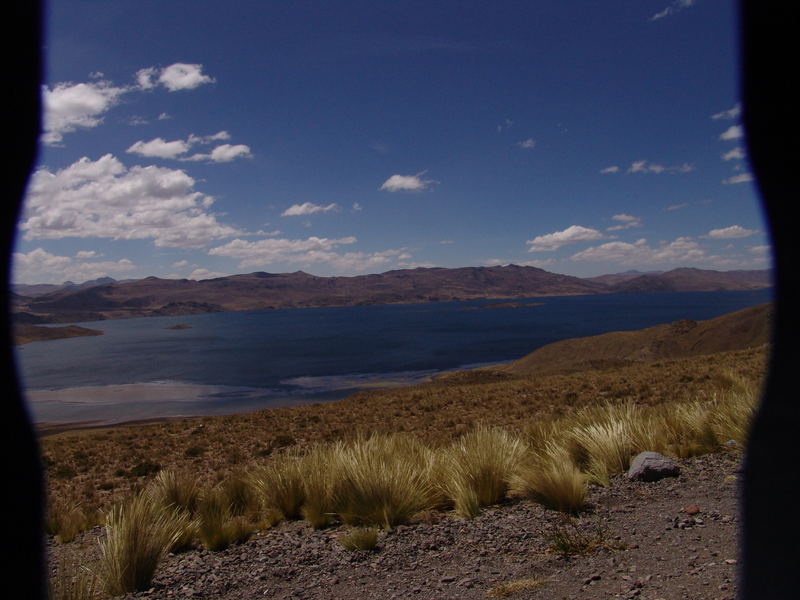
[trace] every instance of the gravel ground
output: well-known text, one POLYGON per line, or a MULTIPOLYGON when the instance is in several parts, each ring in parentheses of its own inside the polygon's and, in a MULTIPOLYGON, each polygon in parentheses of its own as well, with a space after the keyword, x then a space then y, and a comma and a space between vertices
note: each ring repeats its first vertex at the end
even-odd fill
MULTIPOLYGON (((681 476, 652 483, 632 482, 623 477, 614 478, 609 488, 591 487, 591 508, 570 523, 561 515, 526 500, 513 500, 484 510, 478 518, 469 521, 445 514, 433 514, 418 522, 381 533, 376 552, 352 552, 342 547, 337 538, 346 528, 315 531, 303 522, 288 522, 261 533, 244 544, 219 552, 200 550, 169 556, 160 567, 150 590, 124 597, 128 599, 161 598, 242 600, 255 598, 340 599, 470 599, 496 597, 555 599, 633 598, 644 599, 734 599, 736 587, 738 521, 737 508, 739 457, 733 454, 717 454, 680 461, 681 476), (558 530, 597 540, 597 550, 587 555, 563 556, 551 549, 552 533, 558 530)), ((86 535, 83 544, 96 546, 97 532, 86 535)), ((54 555, 63 549, 51 545, 54 555)))

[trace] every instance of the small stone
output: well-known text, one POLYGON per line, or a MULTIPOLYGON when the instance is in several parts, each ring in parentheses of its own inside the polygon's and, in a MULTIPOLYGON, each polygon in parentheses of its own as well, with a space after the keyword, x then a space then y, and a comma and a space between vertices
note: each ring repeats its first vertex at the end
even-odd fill
POLYGON ((700 513, 700 508, 696 505, 687 505, 689 506, 685 507, 684 512, 685 512, 690 515, 694 515, 700 513))

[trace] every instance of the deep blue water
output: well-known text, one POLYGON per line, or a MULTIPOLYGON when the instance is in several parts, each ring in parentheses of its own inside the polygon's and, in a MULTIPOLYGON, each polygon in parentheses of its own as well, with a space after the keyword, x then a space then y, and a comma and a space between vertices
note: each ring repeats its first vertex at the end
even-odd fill
MULTIPOLYGON (((545 344, 565 338, 593 335, 610 331, 637 329, 684 318, 703 320, 773 299, 771 290, 754 291, 600 295, 532 298, 513 302, 543 302, 538 306, 476 310, 463 309, 498 302, 490 301, 232 312, 175 317, 157 317, 80 323, 104 331, 105 335, 30 343, 18 348, 18 363, 25 388, 35 390, 159 382, 222 386, 204 408, 183 406, 177 414, 227 412, 273 405, 280 399, 334 399, 354 389, 396 381, 407 382, 447 369, 513 360, 545 344), (190 329, 170 330, 165 327, 178 324, 190 325, 190 329)), ((50 402, 33 407, 38 420, 66 418, 63 406, 53 415, 42 408, 50 402)))

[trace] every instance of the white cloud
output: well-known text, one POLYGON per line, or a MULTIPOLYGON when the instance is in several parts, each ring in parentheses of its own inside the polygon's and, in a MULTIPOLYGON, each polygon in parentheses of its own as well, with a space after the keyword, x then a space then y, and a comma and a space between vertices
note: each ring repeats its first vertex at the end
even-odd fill
POLYGON ((213 271, 203 268, 197 268, 192 271, 187 277, 187 279, 195 280, 212 279, 220 277, 224 277, 228 274, 213 271))
POLYGON ((524 149, 529 149, 534 148, 536 143, 534 139, 532 138, 527 138, 527 139, 517 142, 517 146, 518 146, 524 149))
POLYGON ((645 160, 641 160, 637 161, 634 161, 628 169, 626 173, 648 173, 652 174, 671 173, 687 173, 693 171, 693 167, 686 163, 675 166, 666 166, 655 163, 650 163, 645 160))
POLYGON ((625 214, 618 214, 613 216, 612 215, 612 220, 616 221, 620 224, 614 226, 608 227, 607 231, 623 230, 636 227, 641 227, 642 225, 640 217, 633 216, 625 214))
POLYGON ((179 268, 189 265, 188 261, 184 259, 176 262, 171 265, 172 268, 179 268))
POLYGON ((745 150, 741 147, 738 146, 721 155, 722 161, 740 160, 745 158, 745 150))
POLYGON ((675 0, 674 2, 659 12, 653 15, 650 19, 651 21, 655 21, 676 13, 685 8, 691 7, 694 3, 694 0, 675 0))
POLYGON ((738 119, 741 114, 741 105, 738 103, 731 108, 722 111, 711 116, 712 120, 727 120, 738 119))
POLYGON ((749 173, 743 173, 736 175, 732 176, 722 181, 723 184, 735 184, 744 183, 748 182, 753 181, 753 176, 749 173))
POLYGON ((198 64, 175 63, 163 69, 159 75, 158 82, 171 91, 195 89, 201 85, 214 82, 213 78, 202 73, 202 65, 198 64))
POLYGON ((351 211, 354 212, 358 212, 363 210, 363 208, 360 203, 356 202, 355 201, 352 205, 351 211))
POLYGON ((32 177, 25 204, 25 214, 20 226, 26 240, 38 239, 87 238, 93 237, 130 240, 151 238, 156 246, 201 247, 214 240, 244 233, 218 222, 216 216, 207 210, 213 203, 213 198, 194 190, 195 180, 183 171, 153 166, 134 166, 129 169, 110 153, 94 161, 85 157, 56 173, 40 167, 32 177))
POLYGON ((212 248, 207 252, 211 255, 233 258, 239 261, 238 268, 255 268, 277 263, 285 263, 305 265, 326 264, 339 272, 357 272, 376 268, 387 264, 401 256, 411 257, 405 249, 394 249, 371 253, 359 252, 350 252, 340 253, 335 251, 341 246, 355 243, 358 239, 353 236, 336 239, 321 238, 313 236, 306 239, 266 239, 251 241, 236 239, 222 246, 212 248))
POLYGON ((599 240, 608 237, 595 229, 585 227, 577 225, 573 225, 563 230, 539 236, 525 242, 530 246, 528 252, 549 251, 553 251, 565 245, 579 242, 599 240))
POLYGON ((506 118, 502 123, 497 125, 497 132, 501 132, 510 128, 513 126, 514 122, 513 120, 506 118))
POLYGON ((335 203, 332 203, 325 206, 319 205, 310 202, 306 202, 302 204, 295 204, 291 206, 282 213, 281 216, 299 216, 313 214, 319 212, 328 212, 338 210, 339 206, 335 203))
POLYGON ((204 154, 195 154, 183 160, 190 161, 206 161, 218 163, 230 162, 238 158, 252 158, 251 149, 247 145, 241 144, 234 145, 228 144, 223 144, 214 148, 210 153, 204 154))
POLYGON ((589 248, 573 255, 571 259, 577 261, 588 261, 615 262, 630 266, 645 265, 688 263, 707 261, 709 258, 699 244, 687 237, 680 237, 669 243, 664 242, 655 247, 649 246, 644 238, 640 239, 633 243, 616 241, 589 248))
POLYGON ((724 131, 718 138, 725 141, 742 138, 745 134, 741 125, 733 125, 724 131))
POLYGON ((685 208, 690 205, 687 203, 681 203, 679 204, 671 205, 666 208, 666 210, 670 211, 679 210, 685 208))
MULTIPOLYGON (((111 276, 136 270, 138 268, 129 260, 124 258, 116 261, 80 262, 66 256, 60 256, 49 253, 40 247, 27 253, 16 252, 13 256, 14 281, 22 283, 40 283, 44 282, 57 283, 69 280, 79 283, 105 276, 111 276)), ((88 258, 80 256, 76 255, 77 259, 88 258)))
POLYGON ((402 175, 396 174, 391 176, 381 185, 380 190, 392 192, 405 191, 422 191, 426 189, 437 181, 426 179, 422 177, 426 172, 426 170, 415 175, 402 175))
POLYGON ((746 229, 738 225, 734 225, 729 227, 710 230, 706 237, 713 239, 731 239, 748 237, 759 232, 756 230, 752 230, 746 229))
POLYGON ((75 258, 83 260, 87 259, 96 258, 102 255, 93 250, 87 251, 79 251, 75 254, 75 258))
POLYGON ((126 150, 127 153, 131 153, 146 157, 165 158, 173 159, 187 152, 189 148, 189 144, 182 140, 177 140, 168 142, 159 137, 147 142, 137 141, 126 150))
POLYGON ((602 174, 608 174, 617 173, 620 171, 620 167, 615 165, 614 165, 607 167, 598 171, 602 174))
POLYGON ((120 96, 129 90, 128 88, 114 86, 105 80, 91 83, 58 83, 51 89, 46 86, 42 88, 44 119, 44 126, 43 142, 49 146, 62 142, 64 133, 74 132, 77 128, 93 128, 102 123, 104 114, 119 101, 120 96))

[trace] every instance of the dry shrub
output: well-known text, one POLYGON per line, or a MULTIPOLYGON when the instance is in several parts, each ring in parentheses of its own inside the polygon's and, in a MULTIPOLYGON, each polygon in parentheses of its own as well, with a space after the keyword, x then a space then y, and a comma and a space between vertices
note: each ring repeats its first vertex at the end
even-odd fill
POLYGON ((493 598, 503 598, 515 595, 520 592, 535 590, 547 583, 546 579, 533 577, 535 578, 528 578, 520 579, 496 585, 487 592, 487 596, 493 598))
POLYGON ((186 523, 176 511, 166 509, 150 494, 141 493, 136 495, 124 502, 113 507, 107 516, 106 527, 106 536, 100 546, 100 565, 101 575, 106 592, 112 595, 118 595, 143 590, 148 588, 158 564, 169 549, 177 542, 186 523))
POLYGON ((338 537, 339 542, 345 549, 353 551, 369 552, 377 549, 378 535, 378 529, 374 528, 370 528, 356 527, 338 537))
POLYGON ((97 597, 98 589, 98 579, 96 574, 80 562, 79 558, 71 555, 63 554, 59 562, 55 573, 48 582, 48 599, 53 600, 92 600, 97 597))
POLYGON ((512 479, 511 492, 528 498, 549 508, 568 513, 576 513, 585 507, 587 500, 586 477, 571 460, 566 448, 550 440, 544 447, 535 452, 531 452, 520 463, 512 479))
POLYGON ((457 513, 468 518, 474 518, 479 512, 481 507, 496 503, 503 499, 508 489, 510 479, 526 449, 525 444, 519 439, 503 429, 478 426, 443 452, 439 468, 440 484, 446 495, 450 498, 457 513))
POLYGON ((356 525, 373 525, 388 528, 408 521, 414 514, 432 507, 435 498, 431 477, 433 453, 416 438, 396 434, 360 438, 348 443, 337 446, 338 458, 338 471, 332 491, 333 507, 344 522, 356 525))
POLYGON ((97 519, 86 513, 80 504, 71 505, 50 495, 48 501, 44 527, 46 533, 55 536, 56 542, 65 543, 73 541, 77 535, 93 526, 97 519))

